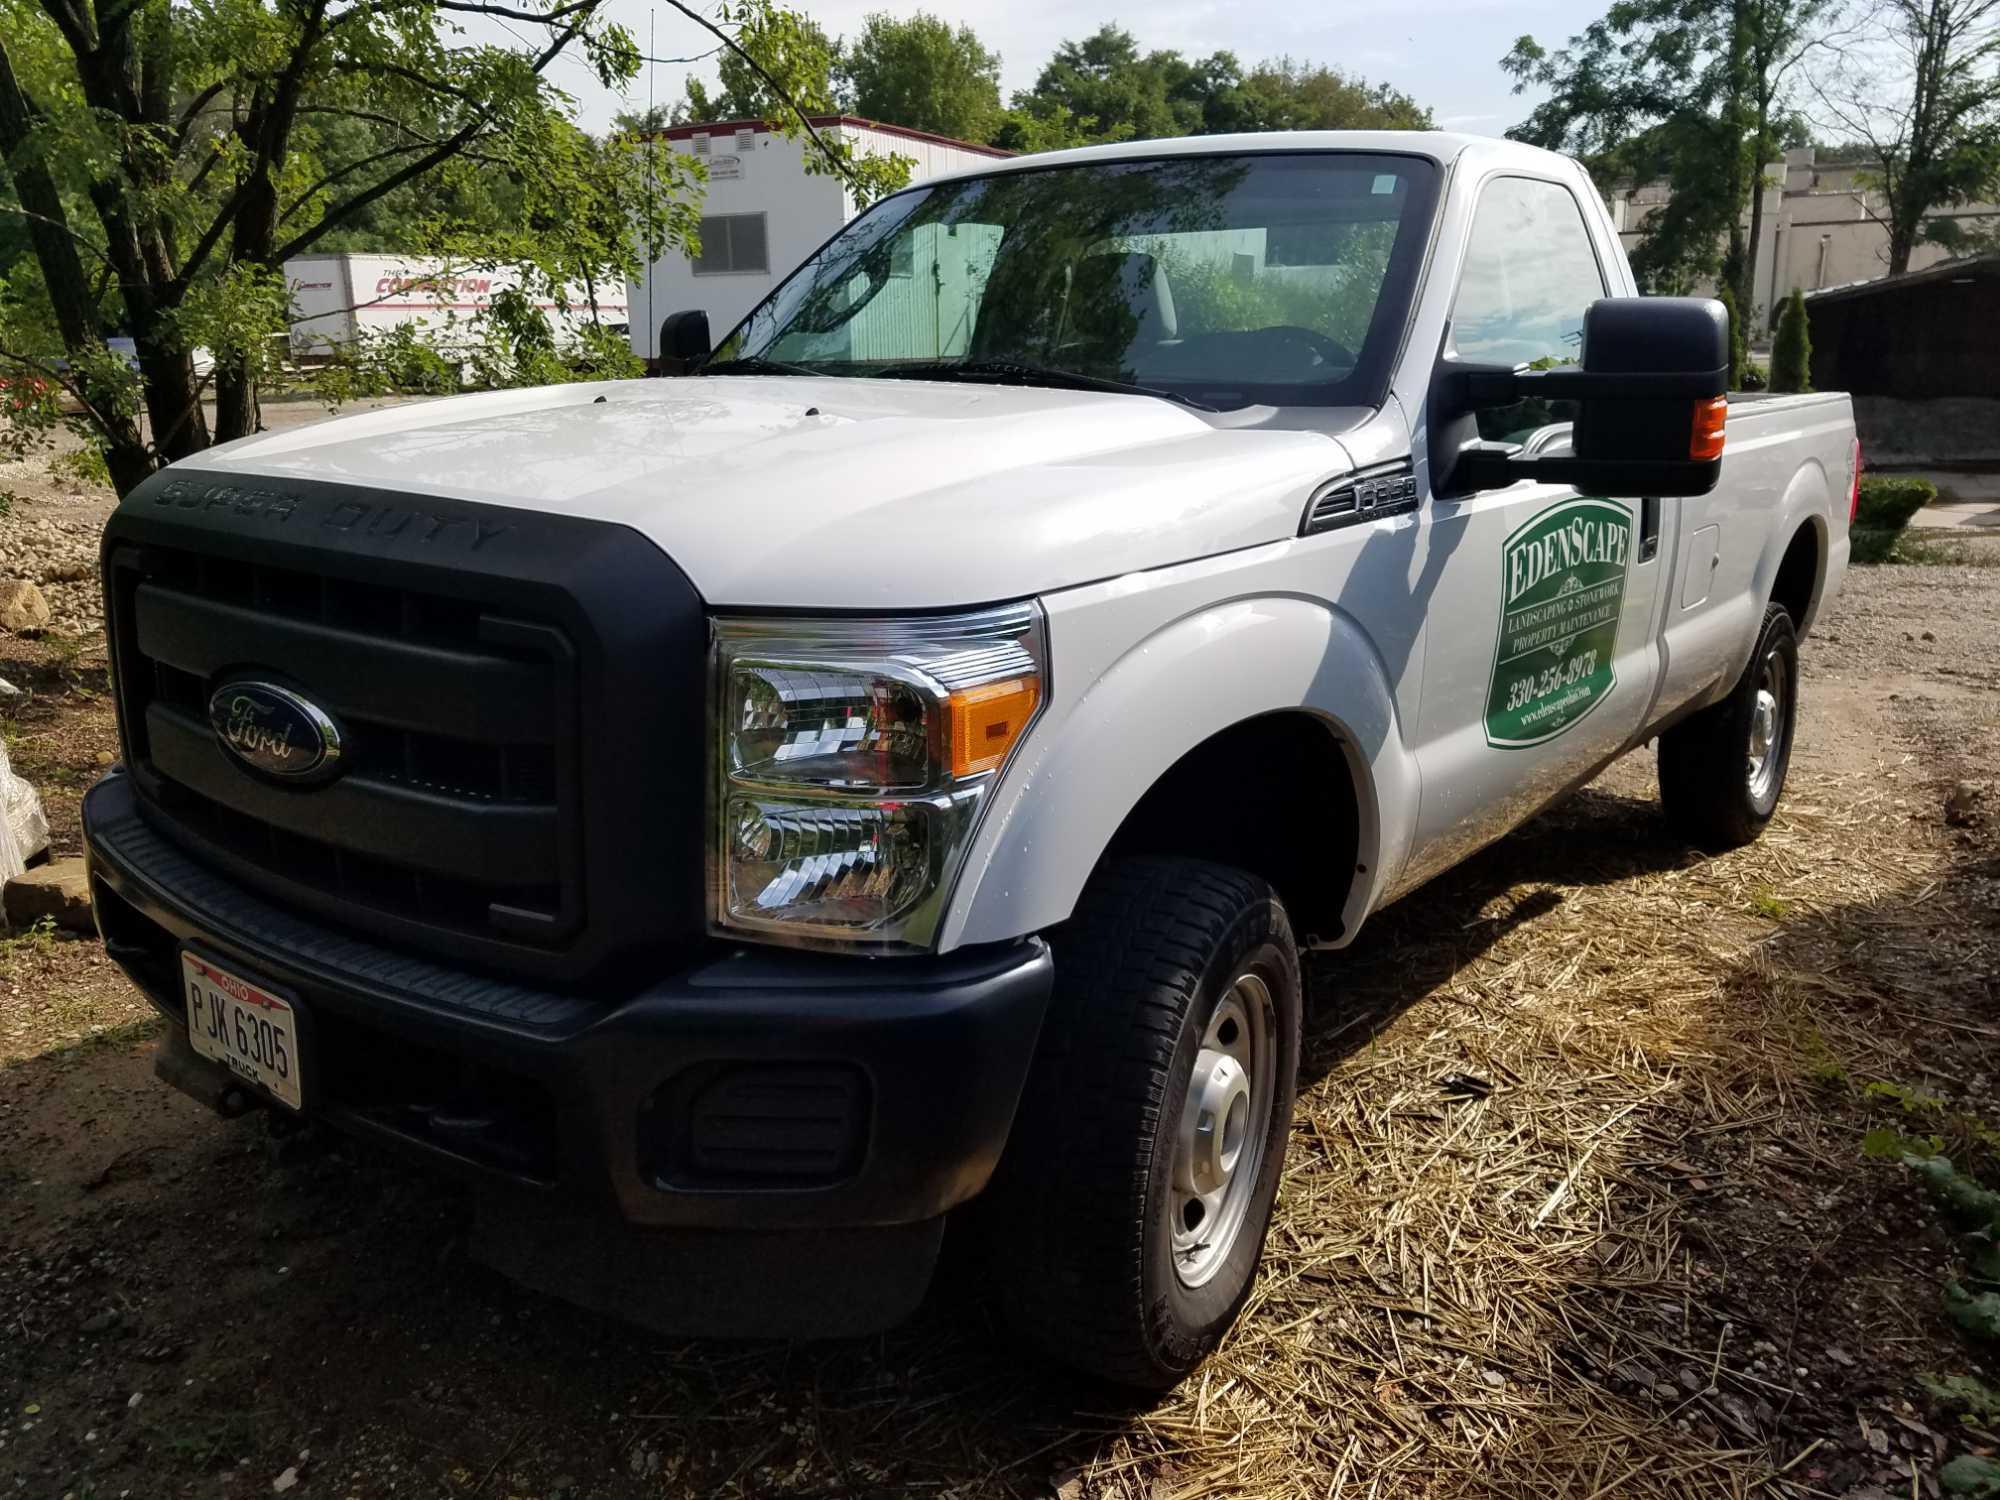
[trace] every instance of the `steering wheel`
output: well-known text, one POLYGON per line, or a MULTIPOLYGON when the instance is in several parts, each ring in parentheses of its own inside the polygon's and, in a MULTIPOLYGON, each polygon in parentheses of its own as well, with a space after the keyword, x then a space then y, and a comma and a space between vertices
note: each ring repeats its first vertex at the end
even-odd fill
POLYGON ((1310 328, 1297 325, 1273 325, 1250 331, 1253 337, 1296 347, 1302 346, 1309 350, 1324 364, 1342 365, 1350 368, 1358 363, 1356 356, 1339 342, 1310 328))

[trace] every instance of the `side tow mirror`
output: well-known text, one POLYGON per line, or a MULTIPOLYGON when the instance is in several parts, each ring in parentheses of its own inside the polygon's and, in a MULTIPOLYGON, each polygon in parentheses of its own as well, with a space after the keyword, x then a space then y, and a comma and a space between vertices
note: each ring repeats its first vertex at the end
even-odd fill
POLYGON ((1713 489, 1720 475, 1729 369, 1727 313, 1718 301, 1692 298, 1606 298, 1586 309, 1581 366, 1532 371, 1446 359, 1439 364, 1431 392, 1432 460, 1438 494, 1461 494, 1508 485, 1522 478, 1568 483, 1592 494, 1628 498, 1702 495, 1713 489), (1570 457, 1523 459, 1516 446, 1478 441, 1473 413, 1529 400, 1575 404, 1570 457))
POLYGON ((703 309, 677 311, 663 319, 659 332, 657 365, 660 374, 684 374, 711 352, 711 338, 708 317, 703 309))

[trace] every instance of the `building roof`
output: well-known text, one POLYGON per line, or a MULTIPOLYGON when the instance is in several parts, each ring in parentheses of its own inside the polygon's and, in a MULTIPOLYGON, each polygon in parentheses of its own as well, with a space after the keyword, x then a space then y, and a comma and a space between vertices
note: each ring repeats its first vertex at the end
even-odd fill
MULTIPOLYGON (((1016 153, 986 144, 972 142, 918 129, 842 114, 824 114, 805 117, 816 130, 837 127, 859 129, 949 147, 996 158, 1008 158, 1016 153)), ((700 135, 731 134, 746 130, 768 134, 773 128, 768 121, 756 119, 693 123, 668 127, 655 134, 668 139, 685 140, 700 135)))
POLYGON ((1816 305, 1895 293, 1940 283, 1969 283, 1979 279, 2000 278, 2000 252, 1940 262, 1921 271, 1848 283, 1806 292, 1805 300, 1816 305))

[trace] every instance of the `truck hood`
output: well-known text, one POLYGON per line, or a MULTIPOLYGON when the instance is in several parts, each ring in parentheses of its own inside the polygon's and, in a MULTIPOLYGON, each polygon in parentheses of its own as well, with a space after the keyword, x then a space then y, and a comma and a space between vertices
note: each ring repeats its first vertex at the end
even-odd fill
MULTIPOLYGON (((493 393, 406 405, 223 444, 183 463, 185 467, 278 478, 288 475, 605 520, 635 528, 677 561, 710 604, 852 609, 949 607, 1025 596, 1294 536, 1312 490, 1352 466, 1343 446, 1323 432, 1221 427, 1160 398, 1006 386, 800 377, 707 377, 575 385, 493 393)), ((1330 411, 1333 427, 1367 414, 1330 411)))

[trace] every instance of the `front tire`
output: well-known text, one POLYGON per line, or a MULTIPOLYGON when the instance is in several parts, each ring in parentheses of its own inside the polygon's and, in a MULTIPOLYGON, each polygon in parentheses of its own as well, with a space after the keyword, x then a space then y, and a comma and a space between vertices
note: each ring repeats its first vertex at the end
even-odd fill
POLYGON ((1730 695, 1663 733, 1659 738, 1658 769, 1662 804, 1669 823, 1685 839, 1708 852, 1721 852, 1748 844, 1759 836, 1775 812, 1789 766, 1799 706, 1799 667, 1795 626, 1783 605, 1770 604, 1749 663, 1730 695))
POLYGON ((1284 908, 1267 883, 1234 868, 1191 859, 1140 857, 1101 869, 1055 942, 1056 986, 1012 1137, 992 1190, 987 1230, 1004 1312, 1023 1337, 1060 1361, 1122 1384, 1160 1390, 1181 1379, 1215 1348, 1238 1314, 1254 1283, 1289 1135, 1298 1061, 1302 1010, 1299 958, 1284 908))

